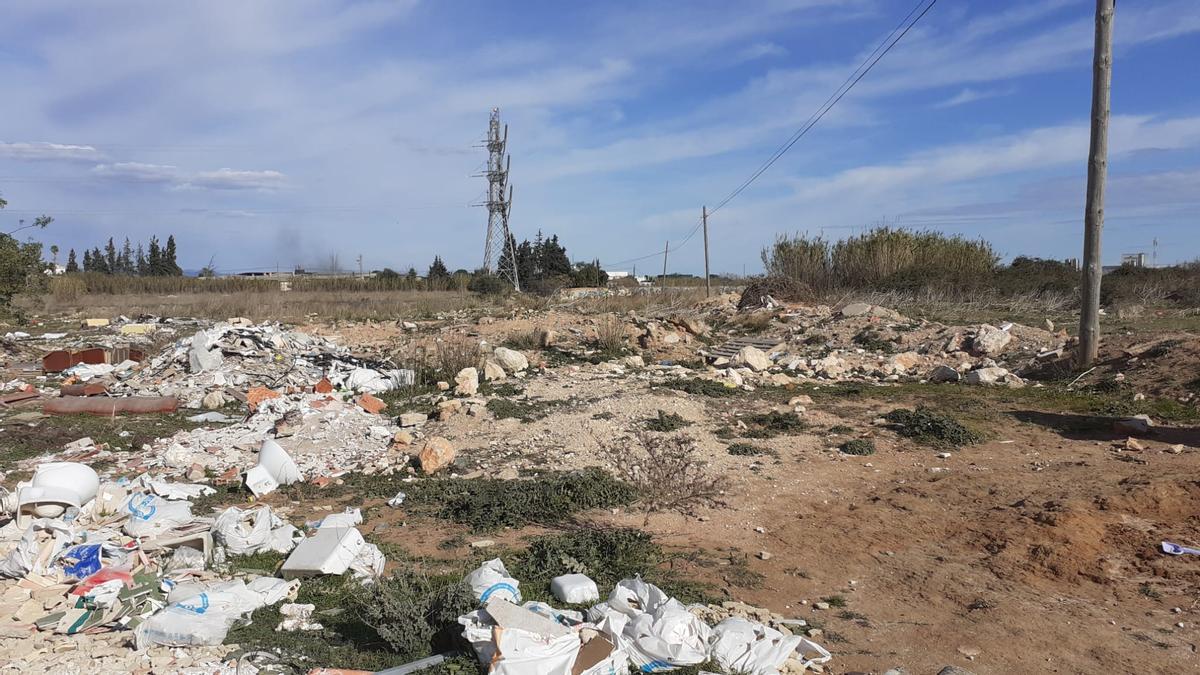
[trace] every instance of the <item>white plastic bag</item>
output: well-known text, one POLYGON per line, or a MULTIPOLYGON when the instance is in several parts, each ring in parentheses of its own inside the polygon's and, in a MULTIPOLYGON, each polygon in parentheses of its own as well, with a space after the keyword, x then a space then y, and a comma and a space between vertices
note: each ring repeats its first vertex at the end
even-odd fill
POLYGON ((236 507, 230 507, 220 514, 213 523, 212 531, 215 542, 225 548, 228 553, 235 555, 249 555, 264 551, 284 553, 291 551, 303 536, 295 527, 277 517, 267 505, 258 508, 244 511, 236 507))
POLYGON ((46 569, 38 566, 37 562, 42 545, 39 541, 38 533, 42 531, 49 532, 53 537, 50 554, 42 560, 49 561, 57 559, 60 553, 69 547, 74 538, 74 531, 61 521, 54 519, 39 519, 33 521, 23 533, 16 545, 0 562, 0 578, 21 578, 32 572, 44 573, 46 569))
POLYGON ((485 562, 478 568, 469 574, 465 580, 475 596, 480 602, 485 603, 492 598, 500 598, 508 600, 514 603, 520 603, 519 581, 509 575, 502 561, 497 558, 485 562))
POLYGON ((574 632, 556 637, 543 636, 517 629, 495 630, 497 658, 492 664, 488 675, 569 675, 581 646, 579 635, 574 632))
POLYGON ((134 494, 125 502, 123 509, 130 516, 123 526, 124 532, 133 537, 155 537, 192 521, 191 504, 185 501, 172 502, 151 494, 134 494))
POLYGON ((711 646, 711 656, 724 670, 752 675, 778 675, 779 669, 805 639, 800 636, 790 636, 760 623, 739 617, 731 617, 720 622, 713 630, 713 640, 711 646))
POLYGON ((569 574, 556 577, 551 581, 551 590, 555 597, 562 602, 572 604, 578 604, 599 601, 599 593, 596 583, 586 575, 580 574, 569 574))
POLYGON ((369 584, 384 574, 386 559, 383 553, 375 544, 367 542, 362 547, 350 565, 349 570, 355 578, 360 580, 364 584, 369 584))
POLYGON ((644 673, 670 670, 675 667, 702 663, 708 659, 711 628, 675 599, 669 597, 660 589, 639 579, 628 579, 620 581, 609 596, 607 617, 598 617, 604 627, 606 619, 612 637, 634 665, 644 673))
POLYGON ((298 589, 298 583, 289 583, 281 579, 266 577, 259 577, 246 584, 240 580, 219 583, 206 587, 202 585, 179 585, 169 596, 171 604, 142 623, 135 630, 136 647, 140 650, 153 645, 173 646, 220 645, 234 623, 247 617, 258 608, 280 601, 298 589))

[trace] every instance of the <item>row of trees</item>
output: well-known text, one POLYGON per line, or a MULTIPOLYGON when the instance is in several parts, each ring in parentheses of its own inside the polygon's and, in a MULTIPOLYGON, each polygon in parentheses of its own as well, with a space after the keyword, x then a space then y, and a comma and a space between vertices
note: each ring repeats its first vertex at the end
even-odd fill
POLYGON ((130 276, 182 276, 182 270, 177 261, 177 253, 175 241, 172 234, 167 240, 165 246, 160 244, 157 237, 152 236, 145 248, 140 242, 135 251, 127 237, 119 252, 111 237, 102 251, 99 247, 84 251, 82 267, 77 259, 75 249, 70 249, 66 266, 66 273, 82 272, 130 276))

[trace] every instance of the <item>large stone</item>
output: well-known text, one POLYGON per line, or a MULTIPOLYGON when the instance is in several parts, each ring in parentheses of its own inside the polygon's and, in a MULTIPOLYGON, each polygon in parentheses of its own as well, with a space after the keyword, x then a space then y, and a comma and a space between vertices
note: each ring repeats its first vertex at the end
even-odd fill
POLYGON ((961 379, 961 375, 955 368, 945 365, 939 365, 932 370, 926 378, 931 382, 938 383, 953 382, 957 382, 961 379))
POLYGON ((939 675, 975 675, 972 671, 956 666, 951 665, 945 667, 937 673, 939 675))
POLYGON ((478 392, 479 380, 477 368, 472 367, 461 369, 455 377, 455 393, 460 395, 469 396, 475 395, 478 392))
POLYGON ((453 463, 456 456, 456 451, 450 441, 442 437, 435 436, 426 440, 418 455, 418 460, 422 469, 427 475, 432 474, 453 463))
POLYGON ((972 351, 980 355, 993 356, 1000 354, 1009 344, 1013 338, 1009 332, 988 324, 982 324, 976 332, 971 344, 972 351))
POLYGON ((744 346, 738 352, 735 358, 735 363, 743 364, 757 372, 770 368, 773 364, 769 357, 763 351, 751 346, 744 346))
POLYGON ((449 399, 451 400, 442 401, 437 404, 438 412, 438 419, 443 422, 456 414, 462 411, 462 402, 457 399, 449 399))
POLYGON ((205 408, 211 410, 221 409, 228 401, 228 399, 222 391, 218 390, 209 393, 204 397, 202 403, 205 408))
POLYGON ((493 355, 497 363, 506 371, 510 373, 516 373, 527 369, 529 364, 527 359, 521 352, 503 347, 497 347, 494 351, 493 355))
POLYGON ((821 359, 817 360, 813 363, 813 367, 817 372, 826 377, 832 379, 842 377, 848 371, 848 367, 845 361, 836 355, 831 354, 821 359))
POLYGON ((1115 433, 1123 435, 1144 435, 1149 433, 1152 426, 1152 421, 1149 416, 1142 414, 1133 417, 1117 420, 1113 424, 1113 429, 1115 433))
POLYGON ((892 355, 888 360, 888 364, 898 371, 910 371, 921 363, 921 357, 917 352, 909 351, 892 355))
POLYGON ((870 313, 872 309, 872 304, 858 302, 858 303, 849 303, 840 310, 840 314, 844 317, 853 317, 865 315, 870 313))
POLYGON ((994 385, 1001 384, 1009 374, 1007 370, 1001 367, 994 366, 981 368, 968 372, 965 379, 967 384, 982 385, 994 385))
POLYGON ((489 359, 484 362, 483 375, 485 381, 493 381, 504 380, 507 376, 505 370, 497 363, 493 360, 489 359))
POLYGON ((400 414, 398 422, 401 427, 418 427, 424 425, 429 417, 425 413, 413 412, 400 414))

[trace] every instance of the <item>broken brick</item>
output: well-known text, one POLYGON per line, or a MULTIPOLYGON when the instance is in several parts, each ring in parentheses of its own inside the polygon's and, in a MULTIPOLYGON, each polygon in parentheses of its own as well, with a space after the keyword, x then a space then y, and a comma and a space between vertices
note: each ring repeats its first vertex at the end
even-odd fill
POLYGON ((323 377, 314 387, 315 393, 327 394, 333 392, 333 387, 331 383, 328 379, 323 377))
POLYGON ((246 394, 246 401, 248 406, 252 411, 257 409, 258 404, 266 400, 282 397, 280 393, 265 387, 257 386, 249 389, 246 394))
POLYGON ((386 403, 369 393, 364 393, 357 401, 358 405, 368 412, 374 414, 378 414, 388 407, 386 403))

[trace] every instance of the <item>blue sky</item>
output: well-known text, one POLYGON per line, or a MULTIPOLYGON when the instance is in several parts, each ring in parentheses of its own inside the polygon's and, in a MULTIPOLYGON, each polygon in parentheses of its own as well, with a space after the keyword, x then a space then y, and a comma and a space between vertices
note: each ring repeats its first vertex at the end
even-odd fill
MULTIPOLYGON (((324 265, 334 253, 347 268, 360 253, 367 268, 426 266, 436 253, 455 269, 480 264, 487 213, 471 206, 483 193, 481 140, 493 105, 509 124, 515 193, 512 227, 520 239, 541 230, 559 234, 572 256, 614 263, 679 245, 700 214, 739 184, 815 110, 913 5, 901 0, 746 0, 739 2, 552 2, 118 1, 102 3, 0 1, 0 192, 11 204, 0 216, 0 230, 45 212, 57 221, 39 237, 64 249, 94 246, 109 238, 176 235, 184 267, 197 268, 211 260, 222 270, 324 265)), ((779 233, 804 231, 838 239, 881 222, 987 237, 1003 255, 1079 256, 1090 99, 1093 4, 1090 0, 942 1, 810 134, 709 223, 714 272, 759 271, 759 250, 779 233)), ((1120 3, 1117 12, 1105 260, 1158 243, 1160 263, 1200 257, 1200 93, 1194 70, 1200 58, 1200 3, 1190 0, 1120 3)), ((697 236, 671 255, 672 271, 700 272, 702 253, 697 236)), ((654 271, 661 261, 647 258, 638 271, 654 271)))

